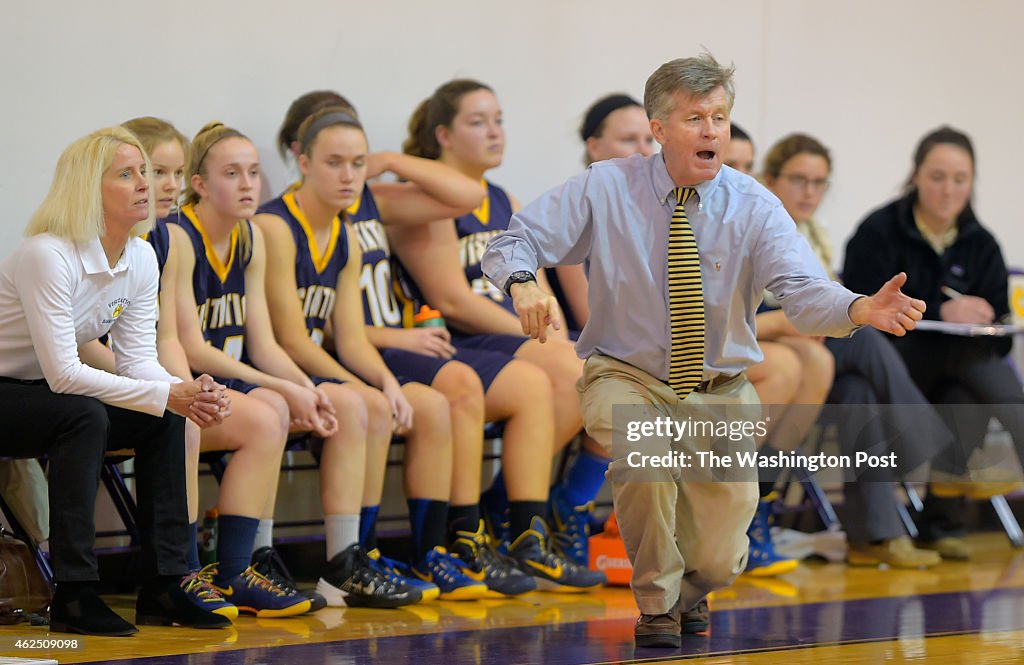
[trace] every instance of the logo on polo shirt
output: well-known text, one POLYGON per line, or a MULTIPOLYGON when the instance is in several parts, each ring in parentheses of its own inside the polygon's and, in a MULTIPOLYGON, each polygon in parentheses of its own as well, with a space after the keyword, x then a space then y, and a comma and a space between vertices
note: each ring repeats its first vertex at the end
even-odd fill
POLYGON ((107 304, 110 312, 109 318, 103 320, 103 324, 110 324, 117 320, 119 317, 130 304, 131 300, 121 297, 123 298, 118 298, 107 304))

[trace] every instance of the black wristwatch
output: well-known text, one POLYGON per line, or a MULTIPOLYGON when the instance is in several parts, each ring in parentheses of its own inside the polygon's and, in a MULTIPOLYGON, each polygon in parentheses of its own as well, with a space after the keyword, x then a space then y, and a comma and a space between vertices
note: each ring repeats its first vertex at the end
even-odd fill
POLYGON ((532 273, 528 271, 516 271, 510 275, 504 286, 504 290, 506 294, 511 295, 510 289, 513 284, 532 282, 536 282, 536 276, 532 273))

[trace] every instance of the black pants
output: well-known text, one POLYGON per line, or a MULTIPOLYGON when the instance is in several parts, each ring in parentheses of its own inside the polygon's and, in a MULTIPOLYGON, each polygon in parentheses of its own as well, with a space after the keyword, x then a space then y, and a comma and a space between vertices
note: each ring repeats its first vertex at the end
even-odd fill
POLYGON ((102 465, 106 450, 135 449, 139 520, 144 575, 181 575, 187 571, 186 556, 188 529, 185 484, 184 419, 168 412, 161 418, 137 412, 108 406, 91 397, 53 393, 44 381, 28 383, 10 379, 0 380, 0 456, 23 457, 47 455, 49 460, 50 554, 56 582, 98 581, 97 563, 94 550, 95 536, 94 512, 102 465))
MULTIPOLYGON (((894 451, 900 461, 900 470, 908 473, 930 459, 933 466, 957 473, 964 471, 966 457, 954 434, 918 388, 899 354, 879 331, 869 328, 859 331, 850 338, 825 340, 835 360, 836 377, 827 402, 835 407, 832 414, 837 420, 839 440, 845 454, 852 455, 859 450, 880 456, 894 451)), ((906 533, 899 515, 893 483, 899 475, 888 469, 869 469, 860 469, 857 480, 844 482, 844 497, 848 514, 846 528, 849 540, 856 543, 895 538, 906 533)))
MULTIPOLYGON (((843 484, 844 504, 847 510, 844 525, 849 542, 863 544, 878 540, 897 538, 906 533, 899 515, 894 487, 895 474, 888 469, 869 469, 862 469, 856 479, 845 478, 843 484)), ((859 450, 882 456, 890 451, 886 444, 889 436, 881 418, 865 418, 869 405, 877 405, 877 395, 870 382, 859 374, 845 373, 836 377, 831 394, 848 401, 854 413, 847 415, 840 406, 837 423, 839 443, 844 454, 852 455, 859 450)))
POLYGON ((851 449, 866 450, 864 443, 873 447, 884 442, 886 450, 878 450, 877 455, 889 451, 897 453, 901 470, 908 472, 931 460, 934 466, 952 471, 962 470, 965 457, 953 433, 915 381, 911 370, 881 332, 867 327, 849 338, 826 340, 826 345, 834 357, 837 377, 826 403, 834 405, 854 405, 853 421, 845 424, 852 426, 866 422, 871 411, 877 413, 870 424, 880 429, 873 440, 851 445, 851 449), (848 382, 841 379, 846 375, 854 375, 854 380, 848 382), (863 413, 856 411, 865 404, 863 413), (866 391, 873 395, 873 399, 865 395, 866 391), (874 411, 870 405, 877 405, 874 411))
POLYGON ((991 340, 951 336, 934 333, 917 333, 903 338, 893 338, 894 345, 904 360, 911 375, 921 390, 934 404, 956 404, 942 407, 942 412, 962 436, 973 436, 975 440, 964 440, 968 451, 983 444, 989 418, 995 417, 1011 436, 1018 455, 1024 461, 1024 392, 1017 377, 1009 365, 996 353, 991 340))

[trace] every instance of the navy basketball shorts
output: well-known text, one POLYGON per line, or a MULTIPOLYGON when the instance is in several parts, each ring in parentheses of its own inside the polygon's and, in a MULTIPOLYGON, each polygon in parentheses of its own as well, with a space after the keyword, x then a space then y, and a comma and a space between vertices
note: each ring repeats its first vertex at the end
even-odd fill
POLYGON ((249 383, 239 379, 231 378, 213 377, 216 382, 222 384, 228 389, 233 390, 240 393, 247 394, 256 389, 262 387, 257 385, 249 383))
POLYGON ((468 335, 452 332, 452 344, 458 349, 470 349, 502 353, 509 356, 514 356, 522 345, 531 339, 525 336, 501 334, 468 335))
POLYGON ((329 378, 314 376, 310 376, 311 381, 313 382, 314 386, 319 386, 325 383, 332 383, 340 385, 344 385, 348 381, 341 379, 333 378, 329 378))
POLYGON ((498 375, 514 358, 509 354, 489 350, 457 348, 455 356, 451 360, 398 349, 382 349, 380 353, 388 367, 402 383, 413 381, 428 385, 432 384, 441 368, 452 360, 458 361, 467 365, 477 373, 486 392, 498 375))

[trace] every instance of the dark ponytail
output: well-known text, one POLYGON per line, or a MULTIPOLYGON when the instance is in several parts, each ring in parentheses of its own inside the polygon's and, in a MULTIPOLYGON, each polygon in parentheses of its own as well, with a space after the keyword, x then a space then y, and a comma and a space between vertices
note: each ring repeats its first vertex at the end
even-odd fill
POLYGON ((441 148, 436 137, 436 129, 440 126, 450 127, 458 112, 461 99, 466 94, 480 90, 494 91, 488 86, 475 80, 465 79, 457 79, 448 82, 439 87, 432 96, 423 101, 415 110, 409 120, 407 138, 403 144, 403 151, 407 154, 423 158, 437 160, 441 155, 441 148))

